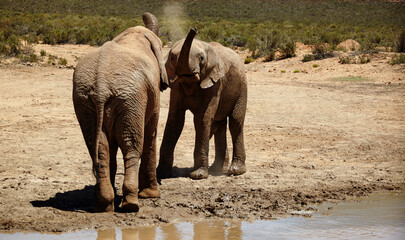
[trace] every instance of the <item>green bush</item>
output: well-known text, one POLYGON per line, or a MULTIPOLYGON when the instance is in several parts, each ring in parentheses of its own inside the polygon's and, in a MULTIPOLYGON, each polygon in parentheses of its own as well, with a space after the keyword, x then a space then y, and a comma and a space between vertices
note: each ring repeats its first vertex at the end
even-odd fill
POLYGON ((405 30, 402 30, 402 31, 399 35, 397 39, 396 46, 396 52, 403 53, 401 52, 405 52, 405 30))
POLYGON ((20 55, 20 61, 25 63, 28 62, 38 62, 39 60, 38 56, 36 54, 32 53, 28 54, 24 54, 20 55))
POLYGON ((59 58, 58 57, 54 55, 49 54, 48 56, 48 60, 47 63, 50 64, 55 64, 55 60, 59 58))
POLYGON ((315 59, 322 59, 330 57, 333 57, 333 53, 330 49, 329 45, 327 44, 318 44, 320 45, 315 45, 314 50, 311 52, 315 55, 315 59))
POLYGON ((45 55, 46 57, 46 51, 42 49, 40 51, 40 56, 44 57, 45 55))
POLYGON ((350 64, 351 62, 351 61, 350 57, 340 57, 338 62, 342 64, 350 64))
POLYGON ((371 61, 370 57, 364 55, 359 57, 359 61, 361 64, 365 64, 370 62, 371 61))
POLYGON ((67 60, 64 58, 59 58, 58 63, 59 65, 63 65, 66 66, 67 64, 67 60))
POLYGON ((302 61, 305 62, 313 61, 316 60, 314 55, 312 54, 305 54, 303 57, 302 61))
POLYGON ((260 55, 265 57, 265 61, 270 61, 275 60, 275 54, 277 50, 278 50, 281 43, 281 38, 279 32, 275 30, 263 37, 260 45, 259 48, 260 55))
POLYGON ((319 60, 332 57, 334 56, 333 51, 331 51, 328 44, 317 44, 319 45, 315 45, 314 50, 313 48, 312 54, 307 54, 303 57, 302 61, 305 62, 316 60, 319 60))
POLYGON ((0 55, 11 56, 16 56, 22 53, 22 45, 18 36, 14 35, 14 33, 13 33, 7 29, 0 32, 0 55))
POLYGON ((371 60, 369 56, 365 55, 355 55, 357 56, 352 56, 340 57, 338 62, 342 64, 365 64, 370 62, 371 60))
POLYGON ((393 56, 391 60, 391 65, 400 64, 404 64, 405 62, 405 54, 397 54, 393 56))
POLYGON ((254 58, 250 57, 246 57, 248 58, 245 58, 244 63, 246 64, 250 64, 248 63, 254 62, 254 58))
POLYGON ((283 59, 288 58, 295 57, 295 53, 296 47, 294 42, 290 40, 286 43, 281 45, 280 47, 281 57, 283 59))

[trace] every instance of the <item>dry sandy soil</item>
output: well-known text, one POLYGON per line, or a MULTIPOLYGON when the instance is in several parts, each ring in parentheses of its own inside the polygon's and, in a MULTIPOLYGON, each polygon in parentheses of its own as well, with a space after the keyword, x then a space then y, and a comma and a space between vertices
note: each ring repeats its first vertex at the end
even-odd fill
MULTIPOLYGON (((340 64, 337 57, 304 63, 300 61, 307 48, 300 49, 298 57, 265 63, 257 62, 246 65, 249 88, 248 106, 245 127, 245 141, 247 156, 247 173, 237 177, 211 176, 205 180, 194 181, 186 177, 193 160, 194 133, 191 113, 187 114, 185 126, 175 152, 175 177, 160 181, 161 198, 142 200, 140 213, 93 213, 94 193, 93 186, 95 182, 91 169, 91 162, 75 116, 71 97, 73 67, 81 56, 93 47, 72 45, 57 46, 35 45, 37 54, 42 49, 53 55, 66 58, 71 68, 47 65, 46 56, 40 64, 20 64, 7 60, 0 64, 0 230, 56 232, 93 228, 127 227, 195 220, 207 218, 233 218, 245 220, 270 219, 310 208, 311 204, 329 201, 341 201, 351 196, 364 195, 374 191, 403 191, 405 184, 405 65, 389 65, 390 53, 380 53, 372 56, 371 62, 366 64, 340 64), (343 79, 349 76, 359 76, 365 79, 343 79)), ((161 116, 159 124, 158 144, 160 144, 168 111, 169 89, 161 95, 161 116)), ((122 195, 123 168, 121 155, 118 160, 119 166, 117 177, 118 203, 122 195)), ((214 151, 209 151, 212 160, 214 151)))

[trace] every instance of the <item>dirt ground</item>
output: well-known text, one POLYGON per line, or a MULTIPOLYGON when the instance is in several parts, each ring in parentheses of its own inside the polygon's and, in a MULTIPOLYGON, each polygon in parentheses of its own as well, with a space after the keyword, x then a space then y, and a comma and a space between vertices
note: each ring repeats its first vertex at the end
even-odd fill
MULTIPOLYGON (((328 201, 339 202, 351 196, 364 195, 376 191, 403 191, 405 186, 405 65, 389 65, 391 53, 372 54, 371 62, 366 64, 339 64, 338 57, 304 63, 300 61, 307 48, 299 49, 298 57, 272 62, 254 62, 246 65, 249 86, 248 105, 245 126, 245 143, 247 155, 247 173, 237 177, 211 176, 207 179, 195 181, 185 177, 193 163, 194 132, 191 113, 187 113, 185 126, 175 151, 175 177, 160 181, 161 199, 140 200, 142 206, 139 213, 92 213, 95 198, 93 187, 95 181, 91 169, 91 162, 74 113, 71 95, 73 67, 81 56, 94 47, 71 45, 56 46, 34 45, 37 55, 42 48, 49 54, 68 59, 68 67, 47 64, 47 56, 38 64, 23 64, 4 59, 0 67, 0 230, 58 232, 94 228, 130 227, 207 219, 230 218, 248 221, 260 219, 264 220, 287 215, 298 210, 307 210, 311 204, 328 201)), ((161 142, 168 111, 169 93, 168 89, 161 96, 161 114, 158 133, 158 148, 161 142)), ((119 155, 117 177, 118 203, 122 195, 123 165, 119 155)), ((210 150, 211 163, 214 151, 210 150)))

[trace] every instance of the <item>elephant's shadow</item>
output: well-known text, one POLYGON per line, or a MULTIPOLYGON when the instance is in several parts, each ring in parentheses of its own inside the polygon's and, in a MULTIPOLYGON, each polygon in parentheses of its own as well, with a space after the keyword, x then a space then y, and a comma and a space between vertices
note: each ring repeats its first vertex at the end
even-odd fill
MULTIPOLYGON (((81 212, 79 211, 90 212, 94 212, 94 209, 96 201, 96 197, 95 193, 94 186, 86 186, 82 189, 74 190, 61 193, 57 193, 54 197, 52 197, 47 200, 36 200, 29 202, 35 207, 50 207, 64 211, 81 212)), ((115 205, 118 206, 122 199, 122 196, 115 196, 115 205)))
MULTIPOLYGON (((190 177, 190 173, 195 169, 191 168, 181 168, 174 166, 172 170, 172 176, 169 178, 186 178, 190 177)), ((214 173, 210 171, 209 170, 209 175, 214 176, 218 176, 227 175, 224 173, 214 173)), ((161 179, 158 179, 158 183, 161 184, 161 179)))
POLYGON ((181 168, 174 166, 172 170, 172 178, 189 177, 190 174, 193 170, 193 168, 181 168))

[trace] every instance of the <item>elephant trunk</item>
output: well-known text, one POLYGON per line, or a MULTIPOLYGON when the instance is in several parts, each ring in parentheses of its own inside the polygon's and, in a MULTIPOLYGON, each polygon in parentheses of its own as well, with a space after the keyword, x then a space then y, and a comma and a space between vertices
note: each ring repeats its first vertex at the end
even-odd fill
POLYGON ((146 28, 147 28, 153 32, 154 32, 156 36, 159 36, 159 30, 158 21, 156 17, 152 14, 148 12, 145 12, 142 17, 144 23, 146 28))
POLYGON ((176 71, 178 75, 188 74, 192 73, 191 72, 189 68, 189 56, 192 43, 193 40, 197 32, 198 31, 194 28, 192 28, 188 34, 183 44, 178 61, 177 67, 177 71, 176 71))

